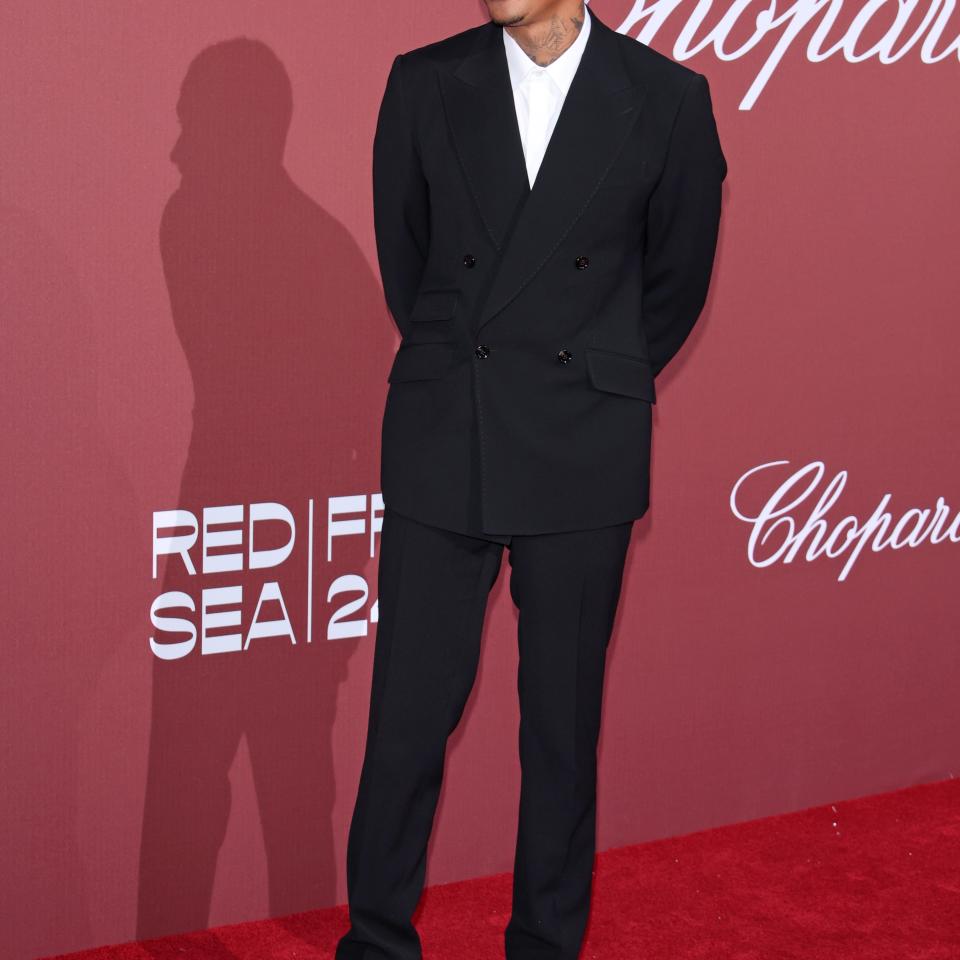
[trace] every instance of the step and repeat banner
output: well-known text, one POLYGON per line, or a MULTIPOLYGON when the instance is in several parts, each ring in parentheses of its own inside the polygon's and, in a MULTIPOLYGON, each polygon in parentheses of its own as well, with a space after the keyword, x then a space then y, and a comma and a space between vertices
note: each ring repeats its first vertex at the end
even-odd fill
MULTIPOLYGON (((344 903, 346 836, 362 759, 377 616, 376 573, 384 503, 378 487, 380 421, 397 334, 382 300, 372 229, 370 141, 392 56, 484 21, 479 0, 71 2, 7 3, 0 15, 3 72, 0 244, 4 658, 0 673, 2 850, 0 953, 18 959, 344 903)), ((651 510, 636 524, 608 667, 600 757, 599 850, 960 774, 960 444, 960 98, 960 16, 951 0, 593 1, 605 23, 708 76, 729 172, 713 286, 699 325, 657 384, 651 510)), ((503 574, 491 598, 480 673, 463 721, 452 738, 428 867, 428 884, 511 869, 518 797, 515 613, 503 574)))

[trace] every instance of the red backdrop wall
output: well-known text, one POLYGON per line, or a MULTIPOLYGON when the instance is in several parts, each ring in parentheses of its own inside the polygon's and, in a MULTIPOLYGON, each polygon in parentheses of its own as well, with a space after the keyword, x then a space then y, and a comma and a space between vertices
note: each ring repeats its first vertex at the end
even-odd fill
MULTIPOLYGON (((375 629, 379 421, 396 337, 382 301, 372 235, 369 146, 392 55, 483 21, 478 1, 137 3, 8 3, 1 15, 3 165, 0 189, 4 536, 0 575, 7 636, 0 685, 3 832, 0 943, 16 959, 344 902, 344 845, 361 762, 375 629), (257 152, 286 107, 283 73, 289 78, 293 114, 282 166, 257 152), (237 130, 235 115, 267 117, 262 128, 237 130), (181 190, 179 164, 197 175, 181 190)), ((955 775, 960 747, 958 567, 960 215, 957 14, 933 0, 898 25, 891 3, 860 24, 861 2, 826 8, 675 4, 594 0, 603 20, 708 75, 730 172, 713 288, 700 325, 657 385, 652 509, 636 526, 608 668, 600 774, 599 849, 955 775)), ((510 869, 518 795, 515 616, 502 576, 491 603, 478 682, 451 747, 426 879, 431 883, 510 869)))

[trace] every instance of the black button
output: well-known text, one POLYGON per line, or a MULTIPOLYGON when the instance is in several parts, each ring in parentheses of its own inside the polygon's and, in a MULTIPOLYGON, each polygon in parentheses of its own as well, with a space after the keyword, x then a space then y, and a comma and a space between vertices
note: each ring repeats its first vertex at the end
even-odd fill
POLYGON ((573 354, 569 351, 563 348, 557 355, 558 362, 565 364, 569 362, 573 358, 573 354))
POLYGON ((475 349, 475 354, 478 359, 483 359, 489 356, 490 351, 488 346, 480 344, 475 349))
POLYGON ((476 257, 469 253, 463 255, 463 263, 466 268, 473 268, 476 264, 476 257))
POLYGON ((575 265, 577 269, 582 270, 586 269, 589 265, 590 262, 588 257, 584 256, 578 256, 575 261, 575 265))

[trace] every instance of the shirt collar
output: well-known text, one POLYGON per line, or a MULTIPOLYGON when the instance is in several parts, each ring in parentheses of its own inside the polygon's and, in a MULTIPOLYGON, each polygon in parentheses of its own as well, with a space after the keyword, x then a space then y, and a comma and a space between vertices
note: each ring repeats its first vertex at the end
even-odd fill
MULTIPOLYGON (((584 24, 575 40, 555 61, 543 68, 560 88, 565 96, 571 84, 589 36, 591 16, 589 8, 585 6, 584 24)), ((503 34, 511 85, 515 89, 537 65, 523 50, 504 27, 503 34)))

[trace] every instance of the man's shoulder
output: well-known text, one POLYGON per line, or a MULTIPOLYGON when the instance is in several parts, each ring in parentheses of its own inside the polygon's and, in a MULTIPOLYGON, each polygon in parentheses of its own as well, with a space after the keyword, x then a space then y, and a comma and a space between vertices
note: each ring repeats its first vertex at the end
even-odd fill
POLYGON ((698 76, 698 72, 649 46, 645 43, 628 35, 611 30, 615 37, 626 67, 633 77, 653 89, 668 90, 679 92, 698 76))
POLYGON ((400 54, 403 60, 412 67, 425 66, 442 67, 456 63, 477 49, 479 44, 490 40, 492 31, 497 29, 489 21, 452 35, 405 51, 400 54))

